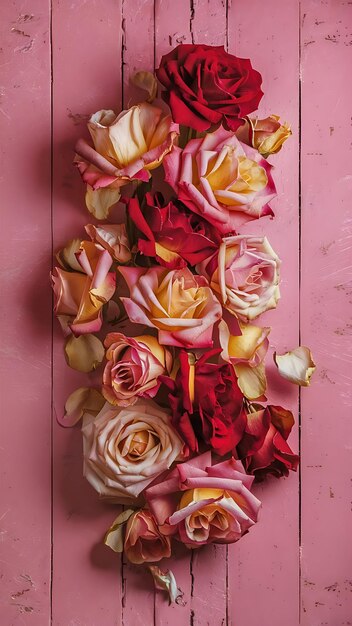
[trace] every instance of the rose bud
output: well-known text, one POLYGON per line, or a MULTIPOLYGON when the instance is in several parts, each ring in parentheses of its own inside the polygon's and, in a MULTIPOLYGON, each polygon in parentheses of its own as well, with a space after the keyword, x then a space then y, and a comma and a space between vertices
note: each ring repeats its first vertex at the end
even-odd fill
POLYGON ((279 123, 280 116, 272 115, 264 119, 260 120, 256 118, 252 119, 247 117, 244 125, 239 128, 236 134, 239 140, 249 145, 258 150, 265 158, 271 154, 274 154, 280 151, 284 142, 292 135, 292 131, 287 123, 281 124, 279 123))

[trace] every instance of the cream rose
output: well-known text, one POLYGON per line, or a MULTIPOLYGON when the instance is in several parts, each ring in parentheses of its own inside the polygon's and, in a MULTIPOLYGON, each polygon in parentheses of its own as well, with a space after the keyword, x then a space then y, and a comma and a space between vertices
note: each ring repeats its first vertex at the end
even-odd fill
POLYGON ((280 296, 279 285, 279 276, 280 260, 265 237, 259 237, 248 235, 239 235, 223 238, 218 254, 211 259, 197 267, 198 271, 207 277, 213 290, 219 295, 224 307, 234 314, 242 321, 247 322, 256 318, 268 309, 275 308, 280 296))
POLYGON ((101 110, 94 114, 88 122, 88 129, 93 140, 94 148, 89 145, 83 138, 76 143, 76 155, 75 160, 83 180, 87 185, 86 205, 89 211, 98 219, 107 219, 110 207, 120 199, 120 188, 133 179, 148 181, 150 176, 149 172, 160 165, 165 155, 171 151, 178 134, 178 125, 173 123, 170 115, 165 115, 161 109, 144 102, 121 112, 117 117, 113 110, 101 110))
POLYGON ((131 503, 158 476, 166 470, 180 457, 183 447, 183 443, 171 425, 169 414, 150 400, 140 400, 131 407, 122 408, 114 407, 107 403, 96 417, 89 414, 84 415, 82 431, 83 435, 84 475, 90 483, 101 496, 118 503, 131 503))

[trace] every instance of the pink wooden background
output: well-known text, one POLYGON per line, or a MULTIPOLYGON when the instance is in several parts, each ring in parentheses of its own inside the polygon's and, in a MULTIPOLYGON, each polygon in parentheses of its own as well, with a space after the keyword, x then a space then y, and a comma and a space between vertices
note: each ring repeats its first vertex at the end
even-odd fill
POLYGON ((56 626, 340 626, 352 624, 351 481, 352 420, 351 409, 351 327, 346 316, 352 293, 351 272, 351 102, 352 2, 336 0, 227 0, 3 0, 1 7, 0 87, 2 240, 0 270, 2 279, 1 402, 0 595, 0 625, 44 626, 51 623, 56 626), (71 164, 74 141, 83 132, 88 115, 101 108, 119 109, 137 96, 129 84, 129 74, 138 69, 152 69, 163 54, 179 42, 224 44, 230 52, 250 58, 263 75, 265 95, 260 112, 280 114, 292 123, 293 137, 273 160, 279 196, 273 203, 277 219, 250 225, 250 230, 265 231, 283 260, 282 301, 266 319, 274 327, 271 337, 272 348, 282 352, 301 343, 310 345, 318 365, 312 387, 301 392, 279 379, 271 367, 272 400, 293 409, 298 419, 292 441, 302 458, 298 474, 256 488, 264 503, 260 524, 238 543, 229 547, 214 546, 192 554, 181 552, 171 566, 184 593, 184 603, 169 608, 162 595, 153 593, 151 582, 101 544, 101 538, 116 512, 100 502, 82 475, 80 428, 64 432, 54 421, 69 391, 85 380, 66 368, 58 324, 52 322, 49 274, 53 250, 81 230, 87 220, 81 183, 71 164))

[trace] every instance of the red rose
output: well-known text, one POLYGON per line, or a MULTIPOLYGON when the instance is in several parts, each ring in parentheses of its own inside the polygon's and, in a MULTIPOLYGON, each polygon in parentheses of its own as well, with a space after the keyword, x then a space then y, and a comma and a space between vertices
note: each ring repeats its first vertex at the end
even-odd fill
POLYGON ((161 265, 170 269, 179 269, 186 266, 188 262, 193 266, 209 257, 216 251, 221 240, 215 229, 189 211, 180 203, 176 206, 172 201, 163 207, 163 196, 159 193, 147 193, 145 197, 146 201, 142 210, 136 197, 128 200, 128 213, 135 225, 143 236, 138 239, 138 248, 141 253, 147 256, 154 257, 161 265))
POLYGON ((209 446, 217 453, 222 456, 234 449, 241 439, 246 425, 246 416, 243 406, 243 396, 238 386, 233 368, 229 363, 219 364, 210 362, 211 359, 219 354, 220 350, 213 350, 203 354, 196 362, 193 355, 182 350, 179 355, 180 365, 175 381, 165 377, 159 377, 170 389, 169 400, 172 413, 172 424, 185 441, 191 452, 198 452, 200 447, 209 446))
POLYGON ((270 405, 265 408, 255 404, 257 411, 247 414, 247 424, 243 438, 237 447, 238 456, 242 461, 247 472, 255 475, 257 480, 263 480, 267 474, 272 474, 278 477, 287 476, 290 470, 296 471, 299 461, 298 455, 294 454, 288 445, 287 440, 294 424, 294 419, 291 411, 286 410, 279 406, 270 405))
POLYGON ((253 69, 249 59, 243 59, 227 53, 222 46, 216 47, 204 45, 195 45, 181 44, 162 58, 160 66, 156 71, 158 79, 167 90, 161 94, 170 107, 174 121, 192 128, 198 131, 205 131, 212 125, 222 121, 227 128, 234 131, 242 124, 242 119, 249 113, 256 110, 263 94, 260 87, 262 82, 261 74, 253 69))

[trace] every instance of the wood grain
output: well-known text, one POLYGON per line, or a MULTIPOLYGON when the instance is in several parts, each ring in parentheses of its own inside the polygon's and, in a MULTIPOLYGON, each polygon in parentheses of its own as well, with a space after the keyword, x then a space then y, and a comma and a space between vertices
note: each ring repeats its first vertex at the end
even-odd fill
POLYGON ((350 207, 351 185, 351 85, 349 67, 351 59, 351 3, 343 0, 304 0, 293 2, 219 0, 54 0, 19 0, 1 5, 2 47, 0 51, 1 89, 0 111, 3 163, 1 172, 3 244, 0 249, 4 308, 1 371, 1 472, 0 529, 1 625, 114 626, 347 626, 352 623, 351 529, 351 327, 347 315, 352 293, 350 207), (104 547, 100 541, 119 509, 102 504, 82 476, 81 429, 64 430, 54 422, 71 390, 95 379, 69 371, 63 356, 63 338, 56 321, 52 324, 49 273, 53 251, 74 235, 82 235, 87 216, 82 183, 71 162, 76 138, 86 134, 86 122, 91 113, 102 108, 120 109, 138 101, 143 94, 130 84, 130 75, 139 69, 153 69, 164 54, 180 43, 224 44, 231 53, 250 58, 263 77, 264 96, 259 115, 279 114, 292 124, 293 135, 280 154, 271 158, 279 197, 273 202, 275 220, 264 219, 244 227, 243 232, 265 233, 282 259, 282 298, 277 310, 267 314, 263 322, 272 326, 270 351, 283 352, 301 343, 311 346, 319 367, 311 388, 300 391, 279 379, 269 357, 270 400, 293 410, 298 419, 290 444, 302 454, 300 473, 255 487, 263 506, 260 522, 240 542, 229 547, 213 546, 193 553, 179 545, 176 556, 161 567, 171 567, 184 594, 179 604, 169 607, 162 593, 153 591, 151 578, 104 547))

